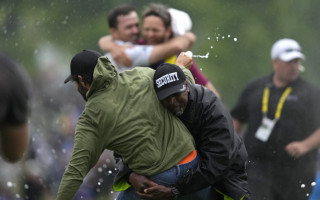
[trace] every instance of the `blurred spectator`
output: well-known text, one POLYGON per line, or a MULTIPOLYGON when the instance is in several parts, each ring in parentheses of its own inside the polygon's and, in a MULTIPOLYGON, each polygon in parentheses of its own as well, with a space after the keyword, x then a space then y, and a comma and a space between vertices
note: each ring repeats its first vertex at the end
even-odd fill
POLYGON ((247 123, 248 127, 244 137, 249 156, 248 173, 249 188, 252 193, 254 199, 282 200, 293 199, 308 199, 312 189, 311 183, 315 180, 317 149, 320 145, 320 90, 312 84, 304 80, 300 76, 301 62, 305 57, 301 51, 301 47, 295 40, 289 39, 281 39, 274 44, 271 50, 271 55, 273 67, 273 72, 272 74, 249 83, 242 93, 236 105, 232 111, 235 129, 238 133, 242 124, 247 123))
POLYGON ((12 59, 0 51, 0 88, 1 92, 0 99, 0 142, 1 152, 4 159, 10 162, 15 162, 22 157, 28 146, 29 141, 28 134, 28 129, 29 127, 27 122, 30 107, 29 103, 31 92, 31 87, 29 78, 27 74, 21 66, 12 59))

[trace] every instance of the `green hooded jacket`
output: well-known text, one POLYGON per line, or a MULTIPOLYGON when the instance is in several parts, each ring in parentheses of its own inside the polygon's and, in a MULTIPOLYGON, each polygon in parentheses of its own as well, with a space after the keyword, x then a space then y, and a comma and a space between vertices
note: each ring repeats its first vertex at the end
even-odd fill
MULTIPOLYGON (((99 59, 94 72, 94 78, 90 89, 87 93, 87 100, 84 111, 80 117, 76 126, 74 145, 71 159, 63 176, 59 189, 57 199, 65 200, 72 199, 89 171, 94 166, 105 149, 111 150, 119 154, 132 170, 139 174, 150 176, 166 170, 176 165, 193 150, 195 149, 193 138, 183 123, 166 109, 162 105, 158 99, 153 87, 153 76, 155 71, 153 69, 144 67, 137 67, 132 70, 118 74, 115 68, 106 57, 102 56, 99 59)), ((186 74, 189 80, 192 76, 189 70, 181 67, 186 74)))

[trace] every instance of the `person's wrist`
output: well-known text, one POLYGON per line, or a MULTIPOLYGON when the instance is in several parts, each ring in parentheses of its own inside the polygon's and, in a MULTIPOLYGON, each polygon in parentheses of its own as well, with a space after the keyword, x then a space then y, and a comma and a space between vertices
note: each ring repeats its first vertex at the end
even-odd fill
POLYGON ((170 187, 171 189, 172 196, 171 200, 176 200, 178 197, 180 193, 178 189, 175 187, 170 187))
POLYGON ((130 177, 133 172, 129 172, 131 173, 128 173, 126 177, 127 181, 130 185, 132 185, 130 181, 130 177))

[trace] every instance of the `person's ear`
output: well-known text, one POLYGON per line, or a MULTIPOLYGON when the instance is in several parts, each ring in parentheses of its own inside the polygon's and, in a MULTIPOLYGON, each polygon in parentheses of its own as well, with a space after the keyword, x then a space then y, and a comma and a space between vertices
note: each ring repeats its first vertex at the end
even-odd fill
POLYGON ((189 94, 189 92, 190 91, 188 81, 186 81, 185 80, 186 90, 189 94))
POLYGON ((77 77, 79 81, 79 83, 81 86, 86 88, 87 86, 86 87, 87 84, 83 81, 83 77, 80 75, 77 76, 77 77))

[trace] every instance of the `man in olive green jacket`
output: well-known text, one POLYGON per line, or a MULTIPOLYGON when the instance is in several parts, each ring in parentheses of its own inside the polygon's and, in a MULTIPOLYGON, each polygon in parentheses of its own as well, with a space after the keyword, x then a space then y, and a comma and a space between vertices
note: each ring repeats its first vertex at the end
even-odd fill
MULTIPOLYGON (((80 117, 76 126, 74 147, 71 159, 63 176, 59 189, 57 199, 72 199, 89 171, 94 166, 105 149, 111 150, 120 155, 123 159, 134 172, 148 176, 157 174, 166 170, 176 165, 191 152, 195 149, 194 143, 192 137, 183 123, 162 106, 158 99, 153 87, 153 81, 154 69, 138 67, 133 70, 118 74, 115 68, 108 59, 97 52, 89 50, 83 50, 74 56, 70 63, 71 74, 65 81, 65 83, 72 81, 76 84, 79 92, 86 101, 85 109, 80 117)), ((193 78, 188 69, 181 67, 188 77, 190 82, 194 82, 193 78)), ((177 64, 185 64, 188 56, 179 56, 182 58, 177 60, 177 64)), ((167 82, 176 77, 172 76, 167 79, 167 82)))

